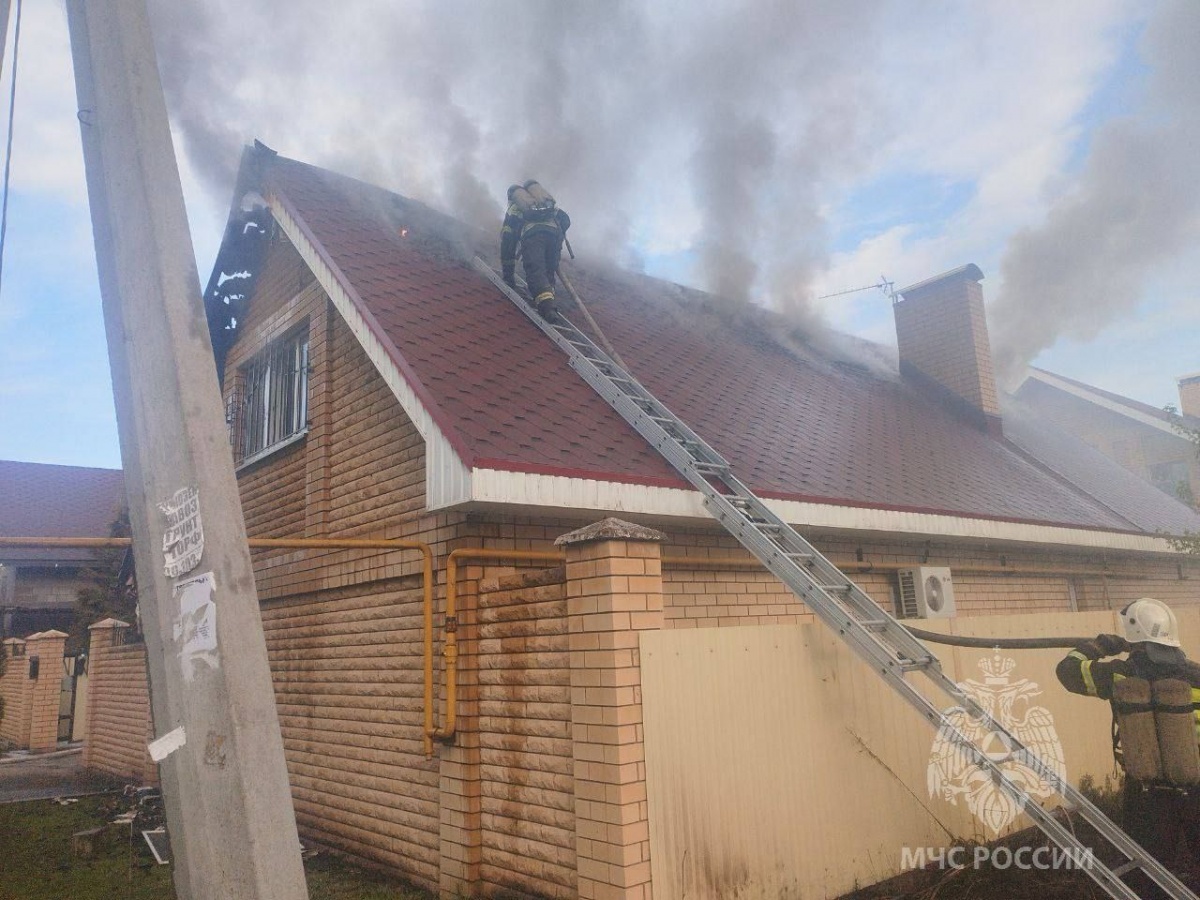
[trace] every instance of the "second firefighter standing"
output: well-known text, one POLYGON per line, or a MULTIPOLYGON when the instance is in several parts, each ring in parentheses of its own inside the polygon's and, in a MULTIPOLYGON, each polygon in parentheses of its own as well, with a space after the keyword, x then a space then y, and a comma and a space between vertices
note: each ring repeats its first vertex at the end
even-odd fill
POLYGON ((554 285, 566 232, 570 225, 570 218, 556 203, 553 197, 536 181, 531 180, 519 185, 515 184, 508 189, 508 205, 501 231, 501 258, 503 278, 508 285, 515 288, 515 265, 518 249, 523 261, 525 279, 532 299, 542 317, 551 318, 557 312, 554 285))
MULTIPOLYGON (((1123 808, 1124 830, 1156 859, 1186 881, 1192 860, 1200 853, 1200 667, 1188 660, 1181 648, 1176 617, 1167 605, 1153 598, 1142 598, 1123 608, 1120 616, 1125 635, 1103 634, 1081 644, 1058 664, 1056 675, 1070 692, 1110 701, 1114 716, 1114 751, 1124 772, 1123 808)), ((1143 900, 1168 897, 1143 872, 1135 871, 1125 879, 1143 900)))

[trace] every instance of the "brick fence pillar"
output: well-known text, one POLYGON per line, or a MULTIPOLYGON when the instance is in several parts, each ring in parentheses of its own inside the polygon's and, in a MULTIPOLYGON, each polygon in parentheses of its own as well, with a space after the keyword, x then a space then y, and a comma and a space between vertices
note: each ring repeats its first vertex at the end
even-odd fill
POLYGON ((5 674, 0 677, 0 695, 4 700, 3 717, 0 721, 0 738, 22 749, 27 748, 29 719, 27 715, 30 686, 28 675, 28 662, 25 654, 26 640, 11 637, 3 641, 3 649, 6 659, 5 674))
POLYGON ((660 545, 666 536, 653 530, 611 518, 562 536, 555 542, 566 549, 567 599, 579 897, 583 900, 651 900, 650 855, 644 741, 642 721, 639 632, 664 627, 660 545))
POLYGON ((30 665, 36 657, 38 671, 37 678, 29 680, 29 696, 27 712, 29 723, 28 747, 32 751, 53 750, 57 745, 60 700, 64 675, 63 658, 67 634, 54 630, 30 635, 26 640, 26 652, 30 665))
POLYGON ((93 726, 94 713, 97 708, 96 689, 100 680, 94 676, 102 667, 100 664, 110 649, 117 645, 118 634, 131 627, 128 623, 112 618, 106 618, 89 626, 87 698, 86 699, 86 735, 82 758, 82 765, 85 770, 94 767, 96 729, 93 726))

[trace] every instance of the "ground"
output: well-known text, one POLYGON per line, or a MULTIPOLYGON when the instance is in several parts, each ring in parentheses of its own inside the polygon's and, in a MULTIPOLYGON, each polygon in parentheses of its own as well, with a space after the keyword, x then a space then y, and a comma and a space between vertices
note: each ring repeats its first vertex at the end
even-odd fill
MULTIPOLYGON (((892 880, 847 894, 838 900, 1106 900, 1110 896, 1081 871, 1064 868, 1056 870, 1021 869, 1009 863, 1000 868, 985 862, 981 868, 968 867, 959 869, 930 867, 924 870, 907 873, 892 880)), ((1100 790, 1086 778, 1081 786, 1084 794, 1118 825, 1121 821, 1119 789, 1107 783, 1100 790)), ((989 845, 990 849, 1053 846, 1037 829, 1028 829, 989 845)), ((1107 846, 1091 828, 1077 816, 1062 819, 1085 846, 1100 847, 1107 846)), ((1181 876, 1195 892, 1200 885, 1200 872, 1194 859, 1181 876)), ((967 851, 962 858, 970 859, 976 845, 965 844, 967 851)), ((1011 858, 1002 855, 995 858, 1007 861, 1011 858)))
MULTIPOLYGON (((141 830, 161 823, 161 811, 157 804, 124 796, 110 780, 89 778, 79 768, 79 753, 0 764, 0 896, 0 900, 113 900, 174 900, 170 865, 158 865, 141 836, 141 830), (100 849, 94 859, 81 859, 72 852, 72 834, 102 826, 106 827, 100 849), (140 813, 134 824, 112 824, 112 819, 133 808, 140 813), (74 800, 28 798, 61 798, 77 792, 90 795, 74 800)), ((374 872, 365 871, 322 852, 305 861, 310 900, 432 900, 431 895, 374 872)))

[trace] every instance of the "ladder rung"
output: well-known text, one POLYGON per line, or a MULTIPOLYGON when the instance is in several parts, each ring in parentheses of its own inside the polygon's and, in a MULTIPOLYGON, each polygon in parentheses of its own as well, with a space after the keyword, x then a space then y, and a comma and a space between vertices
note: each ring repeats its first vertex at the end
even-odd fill
POLYGON ((902 660, 899 664, 898 668, 905 672, 916 671, 922 671, 930 668, 935 662, 934 658, 927 658, 920 660, 902 660))
POLYGON ((860 624, 869 631, 876 632, 886 631, 890 623, 885 620, 865 620, 858 623, 860 624))
POLYGON ((845 584, 832 584, 818 585, 823 590, 829 592, 836 591, 840 592, 845 591, 850 591, 852 586, 851 584, 847 583, 845 584))
POLYGON ((1141 867, 1142 864, 1140 860, 1133 859, 1119 866, 1113 868, 1111 873, 1118 878, 1122 878, 1126 874, 1136 869, 1141 867))
POLYGON ((814 554, 801 552, 787 552, 782 555, 793 560, 811 560, 815 558, 814 554))

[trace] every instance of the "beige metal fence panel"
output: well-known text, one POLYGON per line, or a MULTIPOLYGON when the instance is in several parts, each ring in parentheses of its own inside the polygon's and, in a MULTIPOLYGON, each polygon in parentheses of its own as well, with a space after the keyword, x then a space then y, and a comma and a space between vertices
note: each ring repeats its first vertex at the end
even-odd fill
MULTIPOLYGON (((780 897, 831 897, 899 873, 903 848, 938 847, 994 837, 967 809, 929 795, 927 780, 934 734, 927 724, 821 625, 787 625, 720 629, 670 630, 643 634, 641 649, 652 862, 655 894, 683 900, 776 900, 780 897)), ((1068 694, 1058 683, 1053 669, 1066 650, 1000 651, 1016 663, 1011 679, 1028 679, 1041 690, 1025 699, 1052 712, 1071 781, 1090 774, 1100 785, 1113 771, 1107 704, 1068 694)), ((1083 635, 1120 631, 1114 612, 989 616, 920 624, 965 635, 1026 636, 1083 635)), ((986 679, 977 663, 994 651, 938 648, 947 672, 958 681, 986 679)), ((1184 610, 1179 616, 1191 656, 1200 648, 1200 610, 1184 610)), ((1028 825, 1020 816, 1007 831, 1028 825)))

